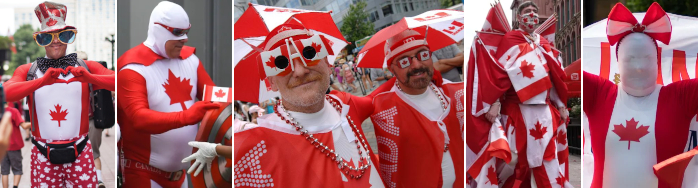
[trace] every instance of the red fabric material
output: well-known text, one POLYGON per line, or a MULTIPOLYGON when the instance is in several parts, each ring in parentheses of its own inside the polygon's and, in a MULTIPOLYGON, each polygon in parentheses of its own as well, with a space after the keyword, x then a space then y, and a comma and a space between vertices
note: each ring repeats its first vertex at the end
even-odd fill
POLYGON ((609 14, 607 23, 611 23, 611 21, 623 22, 629 24, 621 26, 613 24, 608 24, 609 29, 607 29, 607 35, 610 44, 613 45, 620 41, 624 37, 629 34, 635 32, 641 32, 646 34, 656 40, 658 40, 665 44, 669 44, 671 37, 671 24, 666 13, 658 3, 654 2, 648 9, 641 24, 636 19, 628 9, 621 3, 617 3, 612 9, 609 14), (647 30, 656 30, 667 29, 663 27, 668 27, 669 31, 660 33, 656 32, 647 32, 647 30), (613 35, 608 32, 610 30, 617 31, 621 31, 621 33, 613 35), (662 24, 650 25, 658 21, 661 22, 668 22, 662 24), (667 19, 662 19, 665 15, 667 19))
POLYGON ((31 153, 31 187, 42 187, 46 186, 51 187, 70 187, 66 184, 71 184, 75 187, 86 187, 89 185, 93 186, 97 184, 97 180, 93 158, 92 145, 88 141, 82 152, 78 157, 76 161, 72 163, 60 164, 51 164, 46 157, 41 154, 35 146, 32 146, 31 153))
POLYGON ((693 158, 694 160, 694 156, 698 155, 698 147, 682 154, 673 157, 653 166, 654 172, 660 182, 664 182, 670 187, 674 187, 678 188, 682 186, 687 168, 687 167, 693 158))
MULTIPOLYGON (((682 153, 688 136, 688 131, 692 117, 698 112, 698 98, 694 97, 698 94, 698 80, 691 79, 672 83, 661 88, 658 100, 655 124, 656 149, 657 161, 658 163, 678 154, 682 153)), ((584 103, 583 107, 589 121, 589 130, 591 138, 591 145, 595 160, 593 181, 591 187, 602 187, 603 177, 606 135, 608 131, 618 89, 616 85, 609 81, 598 76, 584 72, 583 80, 584 103)), ((668 185, 663 182, 659 182, 659 187, 667 187, 668 185)))
POLYGON ((151 188, 151 180, 153 181, 161 187, 172 187, 174 188, 181 187, 184 182, 186 178, 186 174, 185 170, 182 170, 182 177, 177 181, 170 181, 169 179, 165 178, 163 174, 156 172, 152 171, 154 167, 150 166, 146 166, 142 163, 137 165, 133 162, 129 165, 125 165, 123 173, 124 178, 123 187, 136 187, 151 188))
MULTIPOLYGON (((117 70, 121 70, 125 66, 132 63, 141 64, 146 66, 150 65, 157 60, 166 58, 159 55, 154 52, 148 47, 141 43, 129 50, 122 54, 117 61, 117 70)), ((195 53, 196 49, 193 47, 187 46, 183 46, 180 55, 179 59, 186 59, 195 53)))
MULTIPOLYGON (((348 178, 348 182, 343 182, 336 162, 332 161, 310 144, 302 135, 284 133, 263 127, 259 127, 234 134, 234 157, 235 165, 244 164, 242 165, 258 164, 260 168, 254 170, 262 171, 259 175, 271 177, 273 185, 287 187, 359 187, 369 187, 370 168, 378 168, 378 158, 372 157, 371 165, 359 180, 348 178), (248 160, 243 160, 248 156, 248 160)), ((365 105, 368 98, 354 97, 342 92, 337 94, 342 103, 352 105, 348 115, 355 122, 362 122, 367 117, 366 113, 353 105, 365 105)), ((318 141, 326 144, 330 149, 334 149, 332 132, 312 134, 318 141)), ((256 177, 245 177, 240 174, 253 174, 249 167, 240 171, 236 170, 236 182, 243 179, 264 180, 270 178, 256 177)), ((363 130, 358 128, 358 134, 364 135, 363 130)), ((234 187, 252 187, 237 184, 234 187)), ((376 153, 369 148, 370 153, 376 153)))
MULTIPOLYGON (((388 169, 381 169, 386 187, 393 183, 398 187, 440 187, 442 182, 441 167, 445 138, 437 123, 428 119, 418 111, 402 100, 392 91, 375 96, 373 105, 374 113, 371 120, 375 125, 386 124, 375 129, 377 137, 382 137, 395 143, 392 147, 379 142, 379 151, 387 156, 394 156, 398 163, 390 159, 381 158, 381 165, 397 165, 397 171, 393 172, 388 169), (384 129, 384 127, 397 127, 399 134, 397 135, 384 129), (395 107, 396 114, 384 113, 395 107), (392 121, 388 120, 379 120, 392 117, 392 121)), ((456 178, 453 187, 464 187, 464 143, 462 137, 461 125, 457 117, 457 110, 455 104, 451 104, 451 110, 443 121, 445 123, 450 141, 448 145, 454 166, 456 178)), ((443 85, 442 87, 447 97, 451 99, 451 103, 455 103, 464 99, 456 99, 454 93, 463 90, 463 82, 443 85)))
POLYGON ((20 129, 20 124, 24 122, 24 119, 22 119, 20 112, 16 109, 12 107, 6 107, 5 109, 6 111, 11 113, 12 133, 10 137, 10 143, 8 149, 8 151, 20 150, 24 145, 24 143, 20 129))

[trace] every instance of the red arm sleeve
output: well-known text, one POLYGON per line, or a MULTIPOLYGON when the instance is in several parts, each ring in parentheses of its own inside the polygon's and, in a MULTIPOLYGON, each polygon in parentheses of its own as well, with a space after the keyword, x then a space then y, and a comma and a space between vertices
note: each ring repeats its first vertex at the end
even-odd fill
POLYGON ((203 64, 200 61, 197 71, 197 81, 198 79, 197 86, 197 93, 196 97, 200 100, 202 100, 203 95, 204 91, 204 85, 216 86, 215 85, 215 84, 212 80, 209 75, 204 68, 203 64))
POLYGON ((137 130, 149 133, 150 134, 158 134, 188 125, 182 122, 184 111, 167 113, 150 110, 147 97, 146 81, 143 77, 134 71, 126 69, 119 72, 118 81, 119 82, 117 100, 118 110, 124 112, 119 114, 118 118, 120 123, 123 125, 131 125, 137 130))
POLYGON ((609 109, 603 109, 607 105, 608 101, 615 101, 617 86, 612 82, 606 79, 600 77, 596 75, 584 71, 583 74, 583 110, 587 115, 591 117, 598 112, 602 113, 606 113, 609 109))
POLYGON ((681 105, 682 109, 684 109, 684 112, 689 119, 696 115, 698 112, 698 96, 698 79, 691 79, 672 83, 666 86, 665 85, 665 89, 675 95, 673 98, 679 99, 678 105, 681 105))
POLYGON ((362 122, 370 116, 373 112, 373 108, 372 104, 373 96, 371 95, 363 97, 354 96, 348 93, 344 92, 339 92, 334 90, 329 93, 334 95, 341 99, 342 101, 346 101, 346 104, 350 105, 351 114, 355 114, 356 117, 352 118, 358 120, 362 122))
POLYGON ((4 89, 6 96, 6 101, 17 101, 27 96, 42 86, 42 80, 38 79, 35 79, 31 81, 26 81, 27 74, 31 65, 32 64, 27 64, 19 66, 15 71, 13 75, 10 80, 9 80, 3 84, 4 89))
POLYGON ((114 71, 110 70, 98 63, 93 61, 85 61, 90 71, 93 87, 94 90, 102 89, 106 89, 110 91, 114 91, 115 85, 115 76, 114 71))

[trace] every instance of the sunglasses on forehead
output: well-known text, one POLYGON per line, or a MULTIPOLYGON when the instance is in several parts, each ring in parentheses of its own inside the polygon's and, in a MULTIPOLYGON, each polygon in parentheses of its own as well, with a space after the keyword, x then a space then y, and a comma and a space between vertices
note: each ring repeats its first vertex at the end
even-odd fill
POLYGON ((182 36, 188 33, 191 27, 191 23, 188 28, 179 28, 171 27, 161 23, 157 22, 154 23, 163 27, 169 31, 171 33, 176 36, 182 36))
POLYGON ((324 37, 320 35, 315 35, 307 39, 293 40, 294 38, 286 39, 284 44, 276 48, 266 51, 261 52, 258 61, 260 62, 267 77, 274 76, 284 76, 295 70, 293 62, 292 64, 293 59, 300 59, 305 67, 314 66, 318 64, 320 60, 326 57, 332 53, 324 41, 324 37), (291 53, 292 47, 295 51, 295 53, 291 53))
POLYGON ((66 44, 70 44, 74 42, 77 32, 77 30, 73 29, 66 29, 68 30, 63 30, 58 32, 44 33, 35 33, 34 32, 33 37, 37 44, 42 47, 50 45, 54 39, 55 38, 57 37, 61 43, 66 44))

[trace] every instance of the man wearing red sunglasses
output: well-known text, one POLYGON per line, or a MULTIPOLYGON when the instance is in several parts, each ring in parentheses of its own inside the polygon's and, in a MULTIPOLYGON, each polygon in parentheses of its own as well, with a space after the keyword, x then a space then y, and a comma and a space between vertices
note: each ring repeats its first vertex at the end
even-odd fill
POLYGON ((196 124, 202 120, 207 110, 219 108, 219 105, 197 100, 202 98, 204 85, 215 85, 195 53, 195 48, 183 45, 188 41, 187 32, 191 26, 188 15, 181 6, 164 0, 154 8, 150 16, 147 40, 124 53, 118 60, 119 77, 117 113, 123 136, 119 144, 123 158, 121 166, 124 181, 122 187, 179 187, 186 186, 186 175, 184 170, 188 165, 180 161, 193 153, 187 142, 194 141, 198 128, 196 124))
POLYGON ((114 90, 114 72, 93 61, 84 61, 77 58, 75 53, 66 55, 66 46, 74 41, 77 31, 75 27, 66 25, 65 21, 67 9, 66 5, 50 2, 45 2, 40 4, 35 8, 35 12, 41 23, 41 30, 33 35, 37 44, 44 47, 46 51, 46 57, 40 57, 33 63, 20 66, 16 69, 12 78, 4 84, 7 101, 17 101, 24 97, 28 97, 32 126, 32 141, 34 145, 31 151, 31 178, 32 187, 97 187, 97 178, 94 167, 92 147, 87 136, 89 127, 88 119, 91 91, 101 89, 114 90))

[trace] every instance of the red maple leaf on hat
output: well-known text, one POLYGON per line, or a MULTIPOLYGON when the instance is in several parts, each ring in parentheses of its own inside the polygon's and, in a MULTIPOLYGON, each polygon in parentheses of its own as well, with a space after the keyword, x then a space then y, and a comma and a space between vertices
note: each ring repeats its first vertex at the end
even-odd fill
POLYGON ((487 179, 491 185, 498 185, 498 178, 495 170, 491 165, 488 169, 487 174, 487 179))
POLYGON ((193 87, 190 83, 190 79, 181 79, 173 74, 169 69, 168 78, 163 86, 165 88, 165 92, 170 99, 170 105, 178 103, 182 104, 181 105, 183 110, 187 109, 184 102, 188 101, 192 99, 190 94, 193 87))
POLYGON ((276 67, 275 62, 275 57, 273 56, 271 56, 269 60, 270 61, 268 61, 265 63, 267 67, 268 66, 274 68, 276 67))
POLYGON ((48 25, 46 26, 52 26, 56 24, 57 22, 55 19, 51 18, 49 18, 49 19, 46 24, 48 25))
POLYGON ((523 18, 523 22, 528 22, 528 18, 523 18))
POLYGON ((540 127, 543 125, 541 125, 538 120, 535 125, 534 123, 535 128, 534 129, 530 129, 530 134, 535 140, 542 139, 544 134, 547 133, 547 127, 540 127))
POLYGON ((213 94, 218 98, 221 98, 225 96, 226 92, 222 92, 224 91, 221 89, 218 90, 218 91, 213 94))
POLYGON ((529 79, 534 77, 532 71, 535 70, 534 65, 530 63, 525 60, 524 59, 521 63, 520 67, 521 73, 519 73, 524 75, 522 76, 529 78, 529 79))
POLYGON ((563 145, 565 145, 567 142, 567 138, 566 140, 567 134, 561 130, 560 131, 557 137, 558 144, 559 143, 563 145))
POLYGON ((65 118, 67 115, 68 114, 67 109, 61 111, 62 106, 59 104, 57 104, 54 106, 56 111, 52 111, 51 109, 49 115, 54 119, 50 119, 53 121, 57 121, 58 123, 59 128, 60 126, 60 121, 64 121, 66 120, 65 118))
POLYGON ((313 42, 311 45, 311 47, 313 47, 315 49, 316 53, 321 51, 322 50, 322 46, 319 44, 317 44, 313 42))
POLYGON ((54 16, 61 17, 62 17, 61 11, 58 9, 51 9, 49 10, 54 16))
POLYGON ((642 126, 637 127, 639 121, 635 121, 632 117, 631 120, 626 120, 626 124, 625 128, 622 124, 614 125, 614 129, 613 132, 617 134, 620 138, 619 142, 620 141, 628 141, 628 150, 630 149, 630 145, 631 141, 637 142, 641 142, 638 140, 643 137, 649 133, 648 128, 649 130, 649 126, 642 126))

